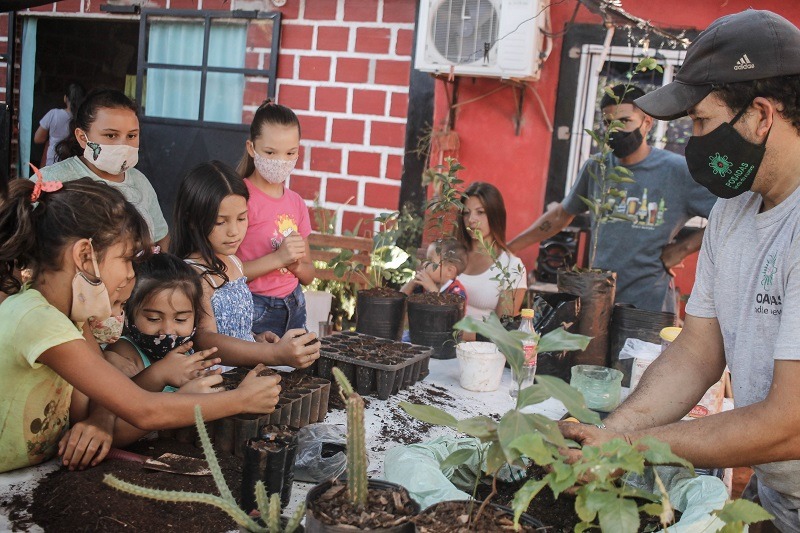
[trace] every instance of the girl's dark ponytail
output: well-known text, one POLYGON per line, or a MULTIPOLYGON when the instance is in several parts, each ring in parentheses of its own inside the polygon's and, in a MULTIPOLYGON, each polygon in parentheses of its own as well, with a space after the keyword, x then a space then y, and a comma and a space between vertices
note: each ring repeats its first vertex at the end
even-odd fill
MULTIPOLYGON (((16 271, 27 268, 31 262, 35 247, 34 212, 31 196, 34 189, 34 182, 22 179, 16 179, 11 182, 6 199, 0 203, 0 240, 3 244, 0 248, 0 291, 10 294, 17 293, 21 286, 21 282, 15 275, 16 271)), ((40 206, 42 210, 46 209, 46 199, 40 198, 40 206)))
MULTIPOLYGON (((251 123, 250 130, 250 139, 252 143, 261 135, 264 125, 269 124, 289 126, 293 125, 297 127, 299 136, 301 133, 300 124, 297 115, 290 108, 276 103, 271 99, 267 98, 257 110, 251 123)), ((245 177, 252 175, 255 171, 255 167, 253 158, 245 148, 244 153, 236 169, 240 176, 245 177)))

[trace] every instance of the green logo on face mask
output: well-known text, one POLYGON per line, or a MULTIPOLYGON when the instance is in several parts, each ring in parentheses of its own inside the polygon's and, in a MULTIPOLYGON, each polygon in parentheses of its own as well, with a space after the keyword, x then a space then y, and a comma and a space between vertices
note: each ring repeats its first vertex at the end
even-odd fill
POLYGON ((721 177, 725 177, 725 175, 731 172, 731 168, 734 164, 728 160, 726 155, 722 156, 717 152, 714 156, 709 156, 709 166, 712 168, 713 172, 721 177))

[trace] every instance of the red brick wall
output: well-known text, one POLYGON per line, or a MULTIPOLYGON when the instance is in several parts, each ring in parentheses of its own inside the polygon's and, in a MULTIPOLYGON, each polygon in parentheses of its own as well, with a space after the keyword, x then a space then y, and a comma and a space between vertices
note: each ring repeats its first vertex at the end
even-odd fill
MULTIPOLYGON (((283 15, 277 77, 277 101, 294 109, 300 118, 303 133, 301 159, 288 185, 306 199, 310 206, 317 196, 322 205, 340 212, 337 228, 341 231, 354 229, 360 219, 367 219, 361 226, 362 232, 372 227, 368 221, 381 212, 398 208, 404 146, 412 42, 416 0, 288 0, 282 8, 273 8, 270 0, 264 0, 261 9, 279 9, 283 15)), ((254 0, 149 0, 147 5, 177 9, 256 9, 254 0)), ((271 34, 262 31, 253 22, 248 33, 246 66, 260 68, 269 65, 271 34)), ((29 10, 42 13, 99 13, 104 0, 64 0, 29 10)), ((248 121, 266 93, 266 78, 247 78, 243 121, 248 121)), ((0 38, 8 32, 0 25, 0 38)), ((0 16, 0 24, 8 17, 0 16)))

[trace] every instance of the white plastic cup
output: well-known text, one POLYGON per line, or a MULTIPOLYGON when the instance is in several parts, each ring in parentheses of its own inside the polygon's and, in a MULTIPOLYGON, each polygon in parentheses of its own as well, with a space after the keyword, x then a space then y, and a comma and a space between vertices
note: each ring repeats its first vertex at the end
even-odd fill
POLYGON ((459 362, 460 374, 460 383, 463 388, 471 391, 482 392, 494 391, 498 389, 501 381, 506 360, 504 356, 492 342, 461 342, 456 347, 456 356, 459 362))
POLYGON ((320 322, 328 322, 328 318, 331 310, 332 302, 332 294, 322 291, 306 291, 304 294, 306 302, 306 326, 308 330, 313 332, 320 336, 319 326, 320 322))

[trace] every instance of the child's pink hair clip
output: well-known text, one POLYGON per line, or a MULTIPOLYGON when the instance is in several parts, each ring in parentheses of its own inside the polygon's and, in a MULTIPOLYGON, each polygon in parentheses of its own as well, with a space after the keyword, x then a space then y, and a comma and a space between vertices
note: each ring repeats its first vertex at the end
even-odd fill
POLYGON ((44 182, 41 172, 38 168, 31 163, 28 163, 36 175, 37 179, 31 197, 31 202, 37 203, 42 192, 46 192, 51 193, 60 190, 63 186, 61 181, 44 182))

